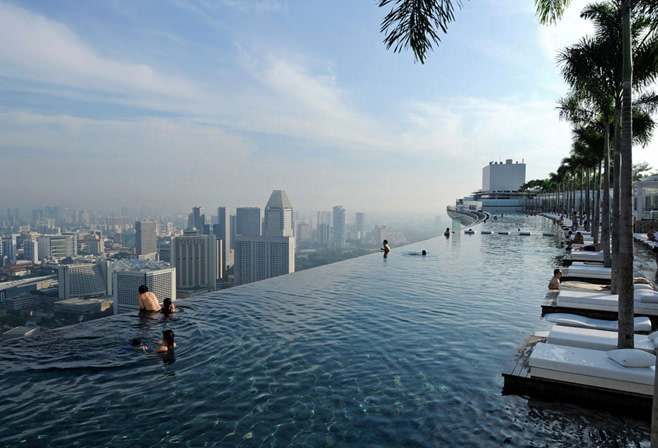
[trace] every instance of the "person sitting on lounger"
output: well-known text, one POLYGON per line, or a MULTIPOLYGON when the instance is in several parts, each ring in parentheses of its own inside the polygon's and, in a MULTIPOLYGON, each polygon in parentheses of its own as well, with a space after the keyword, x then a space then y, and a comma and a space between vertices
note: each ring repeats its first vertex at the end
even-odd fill
POLYGON ((596 244, 588 245, 581 247, 574 248, 574 250, 579 251, 599 251, 601 250, 601 246, 600 243, 594 243, 596 244))
POLYGON ((554 275, 550 281, 548 287, 549 290, 559 290, 560 288, 560 280, 562 277, 562 273, 560 269, 555 269, 554 271, 554 275))
POLYGON ((576 244, 584 244, 584 237, 581 232, 576 232, 576 233, 573 239, 573 243, 576 244))
POLYGON ((655 236, 656 230, 654 226, 651 226, 649 229, 648 233, 647 231, 647 236, 648 240, 652 241, 656 241, 656 237, 655 236))

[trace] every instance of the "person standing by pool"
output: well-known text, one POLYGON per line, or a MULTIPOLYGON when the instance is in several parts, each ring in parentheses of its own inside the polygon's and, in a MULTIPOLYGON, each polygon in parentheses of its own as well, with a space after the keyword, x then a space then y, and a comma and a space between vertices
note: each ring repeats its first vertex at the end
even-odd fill
POLYGON ((138 289, 138 305, 141 312, 159 312, 161 308, 157 297, 154 293, 149 291, 147 285, 141 285, 138 289))
POLYGON ((444 233, 444 236, 447 238, 449 238, 451 233, 449 226, 448 229, 447 227, 444 233))
POLYGON ((562 273, 560 269, 555 269, 553 278, 550 281, 548 287, 549 290, 559 290, 560 288, 560 281, 562 277, 562 273))

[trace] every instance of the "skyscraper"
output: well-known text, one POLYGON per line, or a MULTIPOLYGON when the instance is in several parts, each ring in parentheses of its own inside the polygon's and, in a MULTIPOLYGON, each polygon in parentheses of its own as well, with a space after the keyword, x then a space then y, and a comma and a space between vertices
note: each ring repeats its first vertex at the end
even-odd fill
POLYGON ((280 275, 291 273, 295 271, 295 244, 293 216, 293 209, 284 191, 280 190, 274 190, 266 206, 265 219, 265 236, 236 236, 235 245, 234 283, 239 285, 280 275))
POLYGON ((332 211, 317 211, 317 227, 316 238, 318 243, 323 246, 328 247, 331 239, 331 231, 332 211))
POLYGON ((337 249, 341 249, 345 247, 346 239, 346 214, 345 210, 342 206, 338 205, 333 207, 333 224, 332 243, 332 247, 337 249))
POLYGON ((263 236, 286 237, 290 237, 294 236, 293 210, 285 191, 279 190, 274 190, 271 195, 265 208, 263 232, 263 236))
POLYGON ((188 215, 188 229, 196 229, 198 234, 202 234, 204 230, 205 224, 205 216, 204 211, 202 207, 193 207, 192 213, 188 215))
POLYGON ((136 241, 136 254, 139 256, 154 257, 157 252, 156 222, 143 221, 135 221, 136 241))
POLYGON ((176 284, 178 289, 205 289, 211 291, 216 289, 216 281, 219 276, 218 268, 222 265, 218 258, 218 241, 214 235, 184 235, 173 239, 171 247, 171 265, 176 268, 176 284))
POLYGON ((226 272, 227 268, 233 264, 233 257, 231 249, 231 219, 228 207, 218 207, 217 211, 218 215, 217 214, 218 223, 213 226, 213 232, 218 240, 222 240, 221 249, 221 258, 222 262, 220 268, 221 276, 218 278, 223 278, 223 276, 226 272))
POLYGON ((242 207, 236 209, 236 236, 245 236, 254 237, 261 236, 261 209, 257 207, 242 207))

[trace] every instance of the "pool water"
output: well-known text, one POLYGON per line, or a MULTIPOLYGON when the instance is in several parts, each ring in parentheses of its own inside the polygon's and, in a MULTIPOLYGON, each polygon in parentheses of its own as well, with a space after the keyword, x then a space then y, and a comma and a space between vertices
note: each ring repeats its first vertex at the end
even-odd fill
POLYGON ((540 318, 540 304, 560 253, 558 237, 498 235, 497 230, 558 231, 548 220, 540 217, 509 216, 476 228, 495 231, 492 235, 455 234, 448 239, 441 237, 403 247, 394 247, 388 258, 374 254, 177 302, 183 311, 168 319, 140 319, 135 312, 46 332, 35 338, 9 341, 0 350, 0 416, 0 446, 11 447, 200 447, 323 446, 346 447, 503 447, 649 447, 649 428, 647 423, 568 406, 531 401, 515 396, 502 396, 503 372, 519 346, 533 331, 549 328, 540 318), (139 336, 152 347, 164 328, 176 331, 175 359, 121 348, 139 336), (413 255, 425 249, 428 256, 413 255))

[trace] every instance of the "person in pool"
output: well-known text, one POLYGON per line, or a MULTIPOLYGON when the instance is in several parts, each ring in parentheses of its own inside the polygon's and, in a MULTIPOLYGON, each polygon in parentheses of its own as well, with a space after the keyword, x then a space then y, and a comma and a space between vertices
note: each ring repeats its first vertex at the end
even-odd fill
POLYGON ((140 312, 158 312, 161 308, 157 297, 154 293, 149 291, 147 285, 141 285, 138 289, 138 297, 137 299, 140 312))
POLYGON ((451 233, 450 228, 446 228, 445 233, 444 231, 444 236, 447 238, 449 238, 451 233))
POLYGON ((551 290, 559 290, 560 288, 560 281, 562 277, 562 273, 560 269, 555 269, 553 278, 550 281, 548 285, 548 289, 551 290))
POLYGON ((164 330, 162 334, 163 339, 157 342, 160 346, 154 350, 154 353, 161 353, 172 352, 176 345, 174 338, 175 336, 173 330, 164 330))
POLYGON ((163 301, 162 309, 161 310, 164 315, 167 316, 171 314, 180 311, 173 304, 171 298, 165 298, 163 301))
POLYGON ((387 240, 383 240, 383 247, 379 250, 383 251, 385 256, 391 251, 391 249, 389 245, 387 240))

